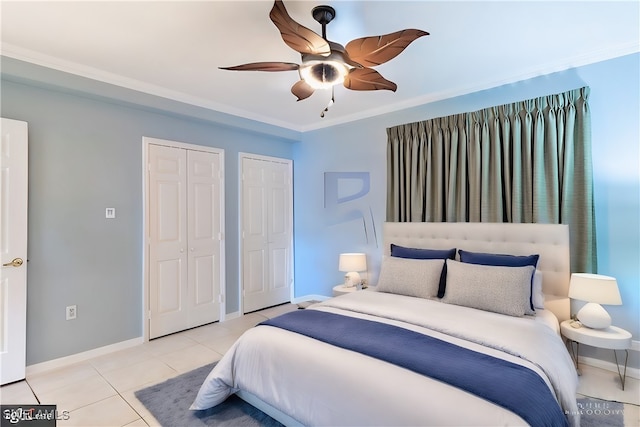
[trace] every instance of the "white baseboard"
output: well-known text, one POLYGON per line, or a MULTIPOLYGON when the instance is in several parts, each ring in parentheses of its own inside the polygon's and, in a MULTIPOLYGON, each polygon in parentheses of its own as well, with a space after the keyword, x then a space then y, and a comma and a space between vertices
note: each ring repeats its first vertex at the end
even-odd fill
MULTIPOLYGON (((617 373, 618 372, 616 364, 613 362, 605 361, 597 358, 580 356, 579 359, 579 363, 583 363, 587 365, 617 373)), ((640 368, 635 368, 627 367, 626 375, 636 379, 640 379, 640 368)), ((640 341, 632 341, 632 345, 629 350, 630 352, 635 351, 637 352, 640 351, 640 341)), ((621 373, 624 368, 624 356, 621 356, 623 352, 618 349, 618 361, 622 364, 620 365, 621 373)))
POLYGON ((241 317, 242 315, 240 311, 235 311, 237 312, 227 313, 225 316, 225 317, 224 321, 219 322, 222 323, 225 321, 226 321, 241 317))
POLYGON ((26 375, 27 377, 48 371, 61 368, 97 357, 139 345, 143 343, 143 337, 139 337, 128 340, 79 353, 68 356, 55 359, 48 361, 27 366, 26 369, 26 375))

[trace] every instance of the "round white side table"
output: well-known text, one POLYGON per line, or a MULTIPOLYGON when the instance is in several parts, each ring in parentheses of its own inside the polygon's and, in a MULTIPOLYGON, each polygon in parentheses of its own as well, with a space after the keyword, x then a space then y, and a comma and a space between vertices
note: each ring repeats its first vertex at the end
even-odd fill
POLYGON ((624 390, 628 357, 628 349, 631 348, 632 341, 632 337, 631 333, 619 327, 611 326, 605 329, 594 329, 583 326, 578 327, 574 327, 578 322, 571 320, 567 320, 562 322, 560 326, 562 335, 571 343, 575 343, 575 351, 573 344, 570 345, 573 358, 578 371, 578 366, 579 346, 582 344, 605 349, 613 349, 618 373, 624 390), (622 372, 621 371, 617 356, 617 350, 625 350, 625 357, 624 368, 622 372))
POLYGON ((333 294, 334 298, 336 296, 343 295, 349 293, 354 292, 358 289, 354 286, 350 287, 346 287, 342 284, 338 285, 333 287, 333 294))

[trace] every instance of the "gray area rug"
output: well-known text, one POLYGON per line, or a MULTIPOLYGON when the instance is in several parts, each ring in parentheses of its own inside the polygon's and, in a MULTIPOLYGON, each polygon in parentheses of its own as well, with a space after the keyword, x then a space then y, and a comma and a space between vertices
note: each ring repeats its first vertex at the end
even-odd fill
POLYGON ((624 404, 622 403, 603 400, 592 398, 579 398, 577 401, 579 410, 581 415, 581 427, 624 427, 624 404))
POLYGON ((282 424, 234 395, 230 397, 222 404, 204 411, 195 411, 189 410, 204 380, 215 364, 210 364, 155 385, 135 392, 136 396, 163 427, 192 427, 212 426, 281 427, 282 424))
MULTIPOLYGON (((239 426, 254 427, 281 427, 282 424, 234 395, 217 407, 202 411, 191 411, 189 408, 204 380, 215 364, 210 364, 134 393, 163 427, 239 426)), ((581 427, 624 427, 624 404, 592 398, 578 398, 578 408, 581 414, 581 427)))

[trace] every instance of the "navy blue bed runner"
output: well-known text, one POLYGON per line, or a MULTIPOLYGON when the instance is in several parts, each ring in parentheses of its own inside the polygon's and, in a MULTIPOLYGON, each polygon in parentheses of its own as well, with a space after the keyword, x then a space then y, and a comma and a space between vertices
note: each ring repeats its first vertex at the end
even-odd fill
POLYGON ((300 310, 285 314, 261 323, 298 333, 342 348, 354 351, 400 366, 426 376, 442 381, 486 399, 517 414, 532 426, 568 426, 568 422, 562 410, 544 381, 537 373, 523 366, 452 344, 442 340, 388 324, 315 310, 300 310))

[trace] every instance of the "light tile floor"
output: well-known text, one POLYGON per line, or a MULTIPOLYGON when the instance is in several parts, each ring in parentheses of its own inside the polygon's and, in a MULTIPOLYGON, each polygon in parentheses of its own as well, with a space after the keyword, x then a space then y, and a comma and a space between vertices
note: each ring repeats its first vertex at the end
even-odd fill
MULTIPOLYGON (((215 323, 157 339, 141 345, 59 369, 30 376, 24 381, 4 386, 0 389, 0 401, 4 404, 56 404, 59 411, 69 411, 69 420, 57 422, 59 426, 83 426, 87 427, 110 426, 158 426, 159 424, 136 398, 134 392, 196 368, 219 360, 243 332, 268 318, 297 309, 296 305, 286 304, 220 323, 215 323)), ((592 391, 601 387, 611 387, 615 374, 588 366, 582 378, 578 396, 593 395, 592 391), (601 385, 594 387, 594 381, 601 385)), ((625 404, 625 426, 640 426, 640 411, 637 404, 625 404)), ((627 377, 626 394, 631 393, 631 402, 636 402, 640 381, 627 377)))
POLYGON ((59 421, 57 426, 82 426, 87 427, 110 426, 159 426, 157 422, 135 396, 134 392, 207 364, 218 361, 244 331, 267 319, 289 311, 297 310, 297 305, 286 304, 219 323, 214 323, 161 338, 127 349, 54 370, 28 376, 26 380, 0 387, 0 400, 2 404, 56 404, 58 411, 69 411, 69 419, 59 421))

